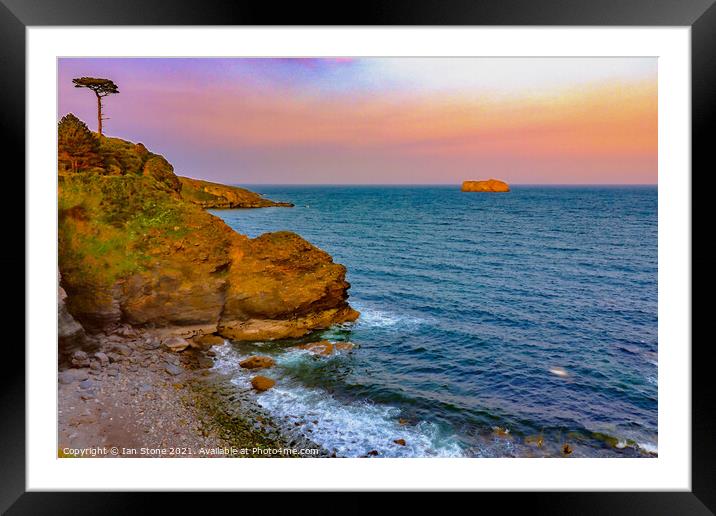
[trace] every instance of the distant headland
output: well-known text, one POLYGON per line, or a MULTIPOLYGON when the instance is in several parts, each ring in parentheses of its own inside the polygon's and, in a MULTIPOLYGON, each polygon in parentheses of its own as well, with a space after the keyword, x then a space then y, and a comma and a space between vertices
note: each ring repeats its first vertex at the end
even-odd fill
POLYGON ((473 180, 463 181, 461 190, 464 192, 509 192, 510 190, 509 185, 505 182, 494 179, 490 179, 486 180, 479 180, 475 181, 473 180))

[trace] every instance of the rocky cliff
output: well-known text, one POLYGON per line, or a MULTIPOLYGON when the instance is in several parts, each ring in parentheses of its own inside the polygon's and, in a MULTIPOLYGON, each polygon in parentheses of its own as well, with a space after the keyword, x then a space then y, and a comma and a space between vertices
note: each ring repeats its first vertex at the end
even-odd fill
POLYGON ((471 181, 464 181, 461 190, 464 192, 509 192, 510 190, 508 184, 502 181, 494 179, 487 179, 489 180, 471 181))
POLYGON ((265 198, 254 192, 242 188, 224 185, 216 183, 184 177, 178 177, 182 184, 181 193, 182 198, 204 208, 251 208, 274 207, 292 207, 293 204, 285 202, 275 202, 265 198))
POLYGON ((98 154, 91 168, 78 170, 61 159, 59 171, 59 264, 67 311, 90 332, 105 330, 122 323, 145 327, 191 327, 202 333, 215 333, 237 340, 269 340, 300 336, 335 323, 355 320, 359 314, 349 306, 344 266, 334 263, 328 254, 290 232, 271 233, 252 239, 235 232, 220 219, 206 212, 197 204, 187 201, 183 191, 187 181, 179 179, 166 159, 150 152, 142 145, 111 138, 102 138, 94 151, 98 154))

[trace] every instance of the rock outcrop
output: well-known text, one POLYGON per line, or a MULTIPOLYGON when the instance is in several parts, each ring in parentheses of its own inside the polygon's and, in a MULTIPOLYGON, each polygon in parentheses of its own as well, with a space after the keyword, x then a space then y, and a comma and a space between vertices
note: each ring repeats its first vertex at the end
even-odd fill
POLYGON ((298 345, 296 348, 309 351, 314 354, 324 356, 329 356, 335 351, 347 351, 353 349, 354 345, 350 342, 339 342, 333 343, 326 340, 321 340, 321 341, 298 345))
POLYGON ((59 263, 68 311, 87 331, 96 332, 122 324, 149 328, 202 327, 202 334, 213 334, 235 340, 269 340, 300 337, 310 332, 336 323, 355 320, 359 314, 349 306, 344 266, 334 263, 331 256, 290 232, 269 233, 253 239, 235 232, 223 222, 183 196, 185 181, 177 182, 170 165, 165 159, 146 150, 144 146, 112 138, 100 145, 100 152, 109 145, 112 152, 105 157, 106 168, 77 172, 59 171, 59 263))
POLYGON ((65 358, 84 347, 86 340, 86 335, 84 329, 69 312, 66 306, 67 294, 60 284, 61 277, 58 277, 58 328, 59 354, 65 358))
POLYGON ((181 191, 182 198, 204 208, 252 208, 275 207, 292 207, 293 203, 271 201, 254 192, 242 188, 184 177, 179 177, 182 186, 181 191))
POLYGON ((487 179, 489 180, 471 181, 464 181, 461 190, 464 192, 509 192, 510 190, 509 185, 502 181, 494 179, 487 179))

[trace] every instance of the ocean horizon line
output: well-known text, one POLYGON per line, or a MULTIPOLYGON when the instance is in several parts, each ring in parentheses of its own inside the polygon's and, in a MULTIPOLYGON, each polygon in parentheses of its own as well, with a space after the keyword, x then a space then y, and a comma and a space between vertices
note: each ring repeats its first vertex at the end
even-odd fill
MULTIPOLYGON (((291 186, 300 186, 313 187, 317 186, 338 187, 456 187, 460 187, 461 183, 260 183, 238 182, 229 182, 227 181, 222 184, 263 187, 270 186, 278 186, 282 187, 291 186)), ((658 187, 658 183, 509 183, 509 187, 544 187, 567 188, 592 187, 609 187, 613 188, 632 187, 658 187)), ((200 180, 221 183, 223 182, 219 180, 202 179, 200 180)))

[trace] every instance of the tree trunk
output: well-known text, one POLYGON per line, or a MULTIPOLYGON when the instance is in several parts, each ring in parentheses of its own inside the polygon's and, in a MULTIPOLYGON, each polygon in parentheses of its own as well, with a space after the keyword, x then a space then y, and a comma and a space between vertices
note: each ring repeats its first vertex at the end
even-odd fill
POLYGON ((98 118, 98 132, 101 137, 102 135, 102 111, 101 96, 97 94, 96 93, 97 98, 98 118))

